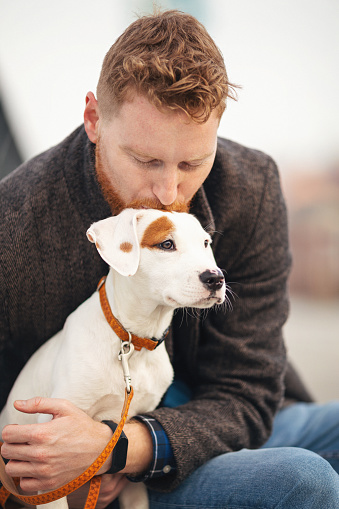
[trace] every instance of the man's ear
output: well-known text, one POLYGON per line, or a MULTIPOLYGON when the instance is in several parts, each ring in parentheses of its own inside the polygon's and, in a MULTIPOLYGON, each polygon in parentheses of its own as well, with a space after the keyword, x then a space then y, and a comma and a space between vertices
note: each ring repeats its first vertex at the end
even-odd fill
POLYGON ((89 139, 93 143, 97 143, 98 135, 98 126, 99 114, 98 103, 93 93, 89 91, 86 96, 86 106, 84 112, 84 123, 85 129, 89 139))

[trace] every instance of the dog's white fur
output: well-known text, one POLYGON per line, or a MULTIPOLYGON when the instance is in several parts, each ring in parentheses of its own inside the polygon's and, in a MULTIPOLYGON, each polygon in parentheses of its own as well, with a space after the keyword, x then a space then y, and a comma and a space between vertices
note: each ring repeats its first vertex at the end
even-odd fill
MULTIPOLYGON (((110 266, 106 284, 106 291, 113 314, 126 329, 141 337, 160 338, 170 323, 175 308, 184 307, 206 308, 223 302, 225 297, 225 285, 213 293, 198 277, 207 270, 218 271, 210 245, 210 237, 193 216, 185 213, 172 213, 153 210, 137 210, 127 209, 118 216, 106 219, 93 224, 87 233, 89 240, 95 243, 100 255, 110 266), (157 220, 165 216, 173 225, 172 231, 156 232, 157 246, 151 246, 152 233, 147 245, 142 246, 145 230, 157 220), (166 240, 172 241, 161 245, 166 240)), ((100 307, 99 294, 96 292, 68 317, 62 330, 49 340, 33 355, 20 374, 10 394, 6 405, 0 416, 0 430, 8 423, 23 424, 37 422, 37 416, 18 412, 13 406, 15 399, 27 399, 36 396, 66 398, 97 420, 109 419, 118 422, 123 404, 125 385, 121 366, 118 357, 121 343, 107 322, 100 307)), ((172 380, 173 371, 163 342, 159 347, 152 351, 144 349, 134 352, 129 361, 134 395, 130 408, 129 417, 152 410, 157 406, 172 380)), ((148 507, 147 493, 141 483, 128 485, 121 496, 121 506, 129 509, 148 507), (141 485, 145 492, 139 493, 141 485)), ((67 507, 66 498, 52 503, 54 509, 67 507)), ((51 416, 41 415, 38 421, 48 420, 51 416)))

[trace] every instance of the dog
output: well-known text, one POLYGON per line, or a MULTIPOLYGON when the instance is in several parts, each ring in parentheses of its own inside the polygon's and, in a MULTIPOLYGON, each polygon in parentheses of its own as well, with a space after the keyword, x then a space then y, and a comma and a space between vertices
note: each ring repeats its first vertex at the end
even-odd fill
MULTIPOLYGON (((222 271, 217 267, 211 247, 211 238, 192 214, 177 212, 167 212, 151 209, 126 209, 118 215, 94 223, 87 231, 87 237, 96 247, 101 257, 110 266, 105 285, 109 304, 113 314, 125 330, 140 337, 160 340, 170 325, 174 310, 178 308, 198 308, 203 309, 222 304, 225 300, 226 286, 222 271)), ((125 383, 122 367, 118 358, 121 347, 121 341, 108 323, 101 308, 99 293, 97 291, 67 318, 63 329, 44 344, 31 358, 18 376, 0 417, 0 430, 8 423, 24 424, 37 422, 37 416, 19 412, 12 406, 15 399, 26 399, 37 396, 68 399, 96 420, 111 420, 119 422, 124 399, 125 383)), ((156 408, 173 379, 173 370, 163 341, 152 351, 142 348, 129 358, 129 366, 134 394, 129 411, 129 418, 156 408)), ((119 497, 120 506, 129 509, 144 509, 148 507, 147 491, 143 483, 129 483, 119 497)), ((52 503, 54 509, 68 508, 67 499, 63 498, 52 503)), ((39 415, 38 422, 49 420, 51 416, 39 415)))

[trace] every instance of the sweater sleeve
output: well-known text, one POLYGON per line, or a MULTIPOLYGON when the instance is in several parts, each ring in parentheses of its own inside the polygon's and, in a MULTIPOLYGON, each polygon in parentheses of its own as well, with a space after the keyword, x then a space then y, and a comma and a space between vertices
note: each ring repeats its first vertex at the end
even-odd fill
MULTIPOLYGON (((5 290, 5 285, 4 276, 2 268, 2 264, 0 264, 0 357, 2 358, 4 354, 4 345, 9 343, 10 339, 8 319, 7 304, 7 300, 5 290)), ((6 400, 7 394, 6 380, 2 377, 0 377, 0 411, 2 407, 6 400)))
POLYGON ((238 189, 241 198, 223 202, 227 213, 214 214, 219 235, 214 249, 219 266, 227 270, 228 287, 233 291, 234 298, 228 293, 231 303, 227 309, 214 309, 197 319, 177 315, 174 324, 174 337, 176 371, 180 371, 193 388, 193 399, 186 404, 173 409, 159 408, 150 414, 161 423, 167 433, 173 449, 177 470, 165 478, 152 481, 149 487, 163 491, 169 491, 175 488, 193 471, 214 456, 244 448, 259 448, 269 437, 274 415, 281 403, 283 392, 283 379, 286 367, 285 351, 282 336, 282 327, 288 315, 288 302, 286 294, 286 283, 290 267, 286 212, 275 164, 266 157, 265 167, 253 180, 252 191, 242 192, 238 189))

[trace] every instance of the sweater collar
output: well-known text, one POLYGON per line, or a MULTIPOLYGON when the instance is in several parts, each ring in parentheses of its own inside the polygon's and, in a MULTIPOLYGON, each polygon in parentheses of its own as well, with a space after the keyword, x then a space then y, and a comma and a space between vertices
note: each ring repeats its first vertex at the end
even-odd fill
POLYGON ((199 221, 204 228, 211 234, 215 231, 215 222, 211 208, 203 185, 198 189, 198 190, 192 201, 190 209, 190 213, 194 214, 194 215, 199 221))

